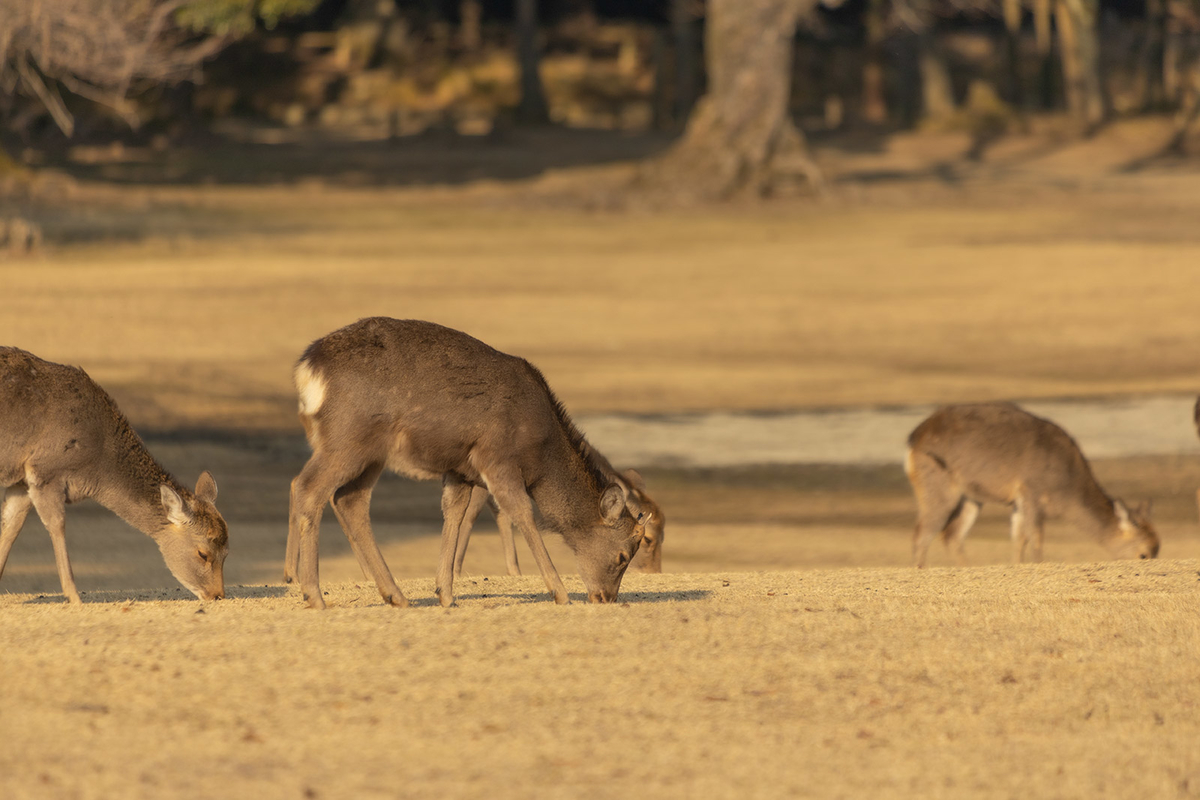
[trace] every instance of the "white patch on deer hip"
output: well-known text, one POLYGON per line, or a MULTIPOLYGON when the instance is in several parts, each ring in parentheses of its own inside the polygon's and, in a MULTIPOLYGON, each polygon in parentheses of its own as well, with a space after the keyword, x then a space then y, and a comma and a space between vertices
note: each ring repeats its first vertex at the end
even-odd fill
POLYGON ((307 362, 302 362, 296 366, 294 377, 299 396, 299 413, 306 415, 313 415, 317 413, 325 400, 326 390, 326 381, 315 372, 307 362))

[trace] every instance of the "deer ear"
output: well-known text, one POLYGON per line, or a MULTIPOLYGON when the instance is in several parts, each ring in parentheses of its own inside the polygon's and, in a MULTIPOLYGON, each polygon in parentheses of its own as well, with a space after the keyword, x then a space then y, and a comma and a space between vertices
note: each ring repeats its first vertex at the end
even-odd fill
POLYGON ((626 481, 638 492, 645 492, 646 486, 643 476, 636 469, 627 469, 622 474, 626 481))
POLYGON ((199 477, 195 489, 195 496, 199 499, 211 503, 215 503, 217 496, 217 486, 215 480, 209 471, 203 471, 199 477))
POLYGON ((600 497, 600 508, 601 516, 607 524, 612 525, 616 523, 625 507, 626 501, 625 492, 618 483, 610 483, 600 497))
POLYGON ((1119 500, 1114 500, 1114 509, 1119 521, 1126 524, 1130 522, 1129 512, 1123 502, 1119 500))
POLYGON ((189 524, 192 520, 191 514, 187 511, 179 494, 167 484, 161 484, 160 489, 161 500, 169 522, 175 525, 183 526, 189 524))
POLYGON ((1151 500, 1147 500, 1137 505, 1136 514, 1144 519, 1149 520, 1152 511, 1153 501, 1151 500))

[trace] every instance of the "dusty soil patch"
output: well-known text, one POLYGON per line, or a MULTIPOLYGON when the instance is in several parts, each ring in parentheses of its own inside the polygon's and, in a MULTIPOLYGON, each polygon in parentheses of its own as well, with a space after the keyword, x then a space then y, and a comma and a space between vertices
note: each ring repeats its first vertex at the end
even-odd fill
MULTIPOLYGON (((457 609, 436 608, 427 579, 402 584, 419 605, 404 612, 382 606, 372 588, 329 584, 330 612, 302 612, 298 597, 271 587, 236 589, 229 600, 207 605, 155 593, 108 592, 77 609, 14 595, 0 600, 0 625, 5 631, 2 719, 13 735, 0 756, 0 792, 9 797, 208 798, 219 785, 261 797, 626 796, 978 797, 1063 796, 1191 797, 1200 785, 1197 708, 1200 703, 1200 560, 1146 564, 1056 565, 917 571, 888 569, 634 576, 621 605, 554 607, 535 578, 467 582, 457 609)), ((583 587, 567 581, 577 601, 583 587)))

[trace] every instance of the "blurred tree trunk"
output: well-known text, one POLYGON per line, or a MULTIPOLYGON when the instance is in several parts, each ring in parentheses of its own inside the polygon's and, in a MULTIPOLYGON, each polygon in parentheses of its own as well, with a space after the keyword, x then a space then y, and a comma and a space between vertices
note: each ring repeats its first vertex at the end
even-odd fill
POLYGON ((740 193, 768 195, 781 180, 803 178, 815 187, 820 185, 819 171, 809 156, 805 140, 788 115, 795 28, 801 14, 811 11, 817 0, 709 0, 706 33, 706 56, 710 86, 691 116, 683 138, 665 156, 647 165, 640 174, 642 182, 691 200, 723 200, 740 193))
POLYGON ((1052 10, 1051 0, 1034 0, 1034 12, 1033 10, 1036 49, 1039 57, 1038 84, 1040 105, 1043 110, 1050 110, 1057 106, 1057 95, 1055 78, 1053 46, 1054 42, 1051 24, 1052 10))
POLYGON ((1105 104, 1100 74, 1098 28, 1099 0, 1058 0, 1056 7, 1056 19, 1060 41, 1068 109, 1072 116, 1090 127, 1094 127, 1105 121, 1105 104))
POLYGON ((481 0, 461 0, 460 7, 460 42, 463 49, 468 53, 474 53, 478 51, 482 42, 482 5, 481 0))
POLYGON ((927 121, 945 120, 954 113, 955 107, 952 84, 949 71, 938 47, 934 32, 931 26, 919 33, 918 39, 919 55, 919 64, 922 86, 923 119, 927 121))
POLYGON ((1150 111, 1163 108, 1166 104, 1166 93, 1163 79, 1164 75, 1166 28, 1167 18, 1164 0, 1146 0, 1146 18, 1143 30, 1143 41, 1139 60, 1137 80, 1141 91, 1141 106, 1143 111, 1150 111))
POLYGON ((540 60, 537 39, 538 31, 537 0, 516 0, 516 30, 518 42, 518 55, 520 74, 521 97, 517 110, 517 119, 520 123, 533 125, 549 123, 549 114, 539 70, 540 60))
POLYGON ((881 125, 887 122, 888 114, 884 82, 885 71, 883 46, 886 33, 886 0, 868 0, 863 17, 865 32, 865 56, 863 69, 862 100, 862 116, 864 121, 872 124, 881 125))
POLYGON ((675 74, 676 78, 675 109, 676 120, 687 120, 695 105, 698 93, 697 71, 698 61, 698 46, 694 8, 694 0, 671 0, 671 22, 675 46, 675 74))
POLYGON ((1020 71, 1020 35, 1023 12, 1020 0, 1003 0, 1003 14, 1005 25, 1006 65, 1007 77, 1006 100, 1020 110, 1025 107, 1023 86, 1020 71))
POLYGON ((1170 107, 1178 107, 1181 86, 1180 73, 1183 60, 1182 45, 1183 33, 1178 16, 1168 8, 1164 25, 1163 58, 1161 70, 1165 100, 1170 107))

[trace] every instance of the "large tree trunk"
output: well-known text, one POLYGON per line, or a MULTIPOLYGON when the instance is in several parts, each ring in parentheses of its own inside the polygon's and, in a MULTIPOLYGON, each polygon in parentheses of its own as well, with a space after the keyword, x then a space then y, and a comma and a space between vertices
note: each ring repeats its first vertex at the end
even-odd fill
POLYGON ((518 56, 520 71, 521 98, 517 110, 517 120, 523 124, 534 125, 549 123, 548 108, 544 93, 539 70, 540 58, 537 43, 538 22, 537 11, 537 0, 516 0, 516 29, 518 41, 518 56))
POLYGON ((766 196, 783 181, 801 177, 818 186, 820 175, 810 158, 803 137, 788 115, 794 35, 798 18, 813 7, 816 0, 709 0, 706 45, 709 81, 708 92, 696 107, 681 141, 659 160, 646 166, 641 175, 643 182, 687 200, 720 200, 742 193, 766 196))
POLYGON ((1105 120, 1105 104, 1100 73, 1100 57, 1098 35, 1099 0, 1058 0, 1056 11, 1068 107, 1070 114, 1089 127, 1095 127, 1105 120))

